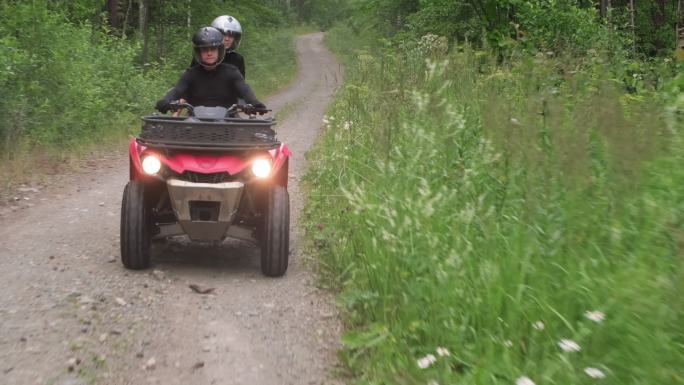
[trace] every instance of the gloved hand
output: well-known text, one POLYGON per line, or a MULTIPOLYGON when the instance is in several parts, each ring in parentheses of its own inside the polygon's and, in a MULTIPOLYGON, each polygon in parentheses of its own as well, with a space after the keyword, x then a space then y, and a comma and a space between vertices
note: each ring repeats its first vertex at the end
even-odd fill
POLYGON ((164 113, 168 112, 171 106, 171 103, 163 98, 156 103, 156 108, 159 112, 164 113))
POLYGON ((186 102, 182 99, 178 100, 168 101, 164 99, 158 101, 156 105, 156 109, 163 113, 165 113, 169 111, 178 111, 181 107, 182 103, 186 102))
POLYGON ((254 113, 261 115, 266 114, 268 110, 265 104, 261 103, 263 102, 257 102, 252 104, 253 110, 250 114, 256 114, 254 113))

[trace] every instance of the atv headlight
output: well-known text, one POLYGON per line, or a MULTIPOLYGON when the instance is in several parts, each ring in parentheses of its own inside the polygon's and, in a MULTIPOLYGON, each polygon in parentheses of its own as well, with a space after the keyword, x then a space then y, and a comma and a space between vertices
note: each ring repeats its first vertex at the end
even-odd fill
POLYGON ((161 162, 156 156, 152 155, 148 155, 143 159, 142 164, 143 171, 149 175, 153 175, 159 172, 161 168, 161 162))
POLYGON ((272 168, 271 162, 264 158, 260 158, 253 161, 252 166, 252 171, 256 177, 261 178, 265 178, 269 176, 272 168))

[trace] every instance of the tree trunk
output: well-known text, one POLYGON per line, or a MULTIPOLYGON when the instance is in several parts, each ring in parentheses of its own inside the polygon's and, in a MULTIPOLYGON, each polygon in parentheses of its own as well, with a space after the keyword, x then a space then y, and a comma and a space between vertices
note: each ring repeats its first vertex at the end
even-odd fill
POLYGON ((486 6, 479 0, 470 0, 469 3, 477 15, 480 20, 489 30, 493 29, 493 20, 489 17, 486 6))
POLYGON ((304 1, 302 0, 295 0, 295 6, 296 10, 295 11, 300 21, 302 21, 304 12, 303 13, 304 1))
POLYGON ((157 28, 155 28, 157 49, 156 59, 158 60, 164 56, 166 36, 165 35, 166 17, 164 0, 158 0, 159 9, 156 15, 158 15, 157 22, 157 28))
POLYGON ((681 12, 681 0, 678 0, 677 5, 677 11, 676 18, 677 16, 676 30, 676 38, 677 50, 676 52, 678 57, 684 53, 684 27, 682 27, 681 21, 682 17, 681 12))
POLYGON ((109 23, 112 28, 118 28, 119 26, 118 7, 118 0, 107 0, 107 8, 109 15, 109 23))
POLYGON ((188 31, 191 31, 192 23, 191 25, 192 17, 192 0, 187 0, 187 27, 188 31))
POLYGON ((605 18, 607 14, 607 11, 606 0, 600 0, 600 2, 599 9, 601 18, 605 18))
POLYGON ((634 5, 635 0, 630 0, 629 4, 630 10, 631 33, 632 37, 632 53, 635 57, 636 53, 636 37, 635 16, 635 3, 634 5))
MULTIPOLYGON (((666 0, 655 0, 655 6, 651 8, 652 10, 651 18, 654 29, 657 33, 667 22, 666 0)), ((662 49, 666 47, 667 43, 660 38, 660 34, 656 33, 654 37, 654 43, 656 51, 660 51, 662 49)))
POLYGON ((148 15, 149 7, 149 0, 140 0, 139 7, 139 26, 143 41, 142 64, 144 65, 148 63, 149 39, 148 15))
POLYGON ((611 0, 600 0, 600 16, 605 19, 607 19, 610 23, 610 8, 612 7, 611 0))
POLYGON ((143 27, 145 22, 146 16, 145 1, 143 0, 138 0, 138 5, 139 9, 138 16, 138 27, 141 34, 142 36, 143 27))
POLYGON ((129 16, 132 6, 132 0, 128 0, 128 4, 126 10, 122 26, 122 36, 125 40, 126 36, 126 31, 128 23, 129 16))
POLYGON ((677 4, 676 17, 675 42, 676 40, 677 47, 681 47, 681 37, 680 39, 681 34, 680 31, 681 25, 680 20, 681 22, 681 0, 678 0, 677 4))
POLYGON ((679 31, 679 29, 681 25, 680 23, 681 19, 681 0, 678 0, 677 2, 676 13, 676 39, 678 39, 679 31))

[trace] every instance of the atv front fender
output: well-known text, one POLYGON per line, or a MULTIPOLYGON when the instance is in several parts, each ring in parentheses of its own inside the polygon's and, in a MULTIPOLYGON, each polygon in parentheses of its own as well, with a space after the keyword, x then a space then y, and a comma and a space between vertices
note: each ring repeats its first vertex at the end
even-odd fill
POLYGON ((273 181, 278 185, 287 188, 288 184, 289 158, 292 154, 292 153, 287 146, 288 145, 282 144, 278 149, 271 150, 271 154, 274 160, 273 173, 274 177, 273 181))

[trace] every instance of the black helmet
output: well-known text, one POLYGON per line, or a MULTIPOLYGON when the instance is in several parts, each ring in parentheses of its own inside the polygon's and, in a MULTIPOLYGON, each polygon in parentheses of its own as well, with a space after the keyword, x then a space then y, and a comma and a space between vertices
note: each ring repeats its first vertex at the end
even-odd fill
POLYGON ((223 34, 215 28, 211 27, 203 27, 194 35, 192 40, 193 44, 193 55, 196 61, 206 69, 212 69, 219 65, 223 61, 225 54, 225 49, 223 45, 223 34), (204 63, 201 59, 201 48, 206 48, 209 47, 218 47, 218 57, 216 62, 212 64, 204 63))

